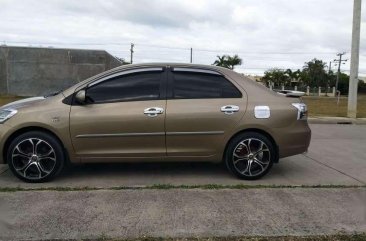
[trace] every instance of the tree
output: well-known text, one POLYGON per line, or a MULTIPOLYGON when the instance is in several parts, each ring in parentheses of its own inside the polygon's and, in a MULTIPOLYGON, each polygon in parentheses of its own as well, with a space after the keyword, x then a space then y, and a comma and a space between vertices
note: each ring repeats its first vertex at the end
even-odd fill
POLYGON ((217 58, 219 59, 215 60, 216 61, 212 64, 214 65, 226 68, 228 68, 227 63, 227 55, 219 56, 218 54, 217 58))
POLYGON ((218 59, 212 64, 218 66, 219 66, 233 70, 235 67, 235 66, 243 64, 242 63, 242 59, 237 55, 231 56, 227 55, 223 55, 221 56, 217 56, 218 59))
POLYGON ((229 69, 233 70, 235 66, 243 64, 242 63, 242 59, 237 55, 233 55, 235 56, 228 56, 228 63, 229 69))
POLYGON ((338 90, 339 90, 341 94, 346 95, 348 94, 349 86, 349 75, 348 75, 344 73, 340 73, 338 86, 338 90))
POLYGON ((314 59, 308 62, 307 61, 303 67, 303 68, 301 76, 302 80, 306 85, 311 86, 326 86, 326 85, 328 81, 327 77, 328 77, 325 69, 327 66, 327 64, 321 60, 314 58, 314 59))
POLYGON ((283 85, 284 86, 288 85, 291 81, 291 80, 288 74, 286 71, 276 68, 271 69, 266 71, 265 70, 264 77, 261 79, 267 82, 267 85, 271 85, 269 84, 272 83, 276 86, 278 86, 278 87, 283 85))
POLYGON ((295 85, 301 84, 300 79, 301 81, 301 71, 299 69, 295 71, 290 70, 292 69, 288 69, 284 72, 286 73, 290 80, 290 86, 292 82, 296 82, 295 85))
MULTIPOLYGON (((342 95, 348 95, 349 89, 349 80, 350 76, 344 73, 340 73, 338 86, 338 90, 340 91, 342 95)), ((358 86, 358 90, 359 92, 363 92, 363 90, 366 90, 366 83, 360 80, 359 79, 358 86)))

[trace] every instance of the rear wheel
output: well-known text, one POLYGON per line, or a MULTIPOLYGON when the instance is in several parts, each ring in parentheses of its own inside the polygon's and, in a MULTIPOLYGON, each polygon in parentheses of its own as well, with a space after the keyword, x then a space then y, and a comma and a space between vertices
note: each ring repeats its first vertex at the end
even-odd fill
POLYGON ((61 143, 54 137, 48 133, 37 131, 31 131, 23 134, 15 138, 11 143, 8 149, 7 155, 7 159, 10 170, 20 179, 27 182, 45 182, 55 177, 60 172, 63 167, 65 157, 61 143))
POLYGON ((226 164, 229 170, 238 177, 242 179, 251 180, 259 179, 263 176, 268 173, 272 166, 276 156, 274 145, 266 136, 259 133, 253 132, 247 132, 237 136, 229 143, 225 157, 226 164))

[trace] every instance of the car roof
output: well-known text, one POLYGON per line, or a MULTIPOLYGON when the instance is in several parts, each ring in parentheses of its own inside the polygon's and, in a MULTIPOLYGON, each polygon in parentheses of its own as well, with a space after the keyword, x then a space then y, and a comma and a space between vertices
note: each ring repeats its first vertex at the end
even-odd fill
POLYGON ((103 76, 105 76, 122 71, 133 69, 143 68, 156 67, 183 67, 200 69, 211 70, 216 71, 223 74, 230 72, 235 72, 233 71, 222 67, 210 65, 195 64, 185 63, 140 63, 138 64, 128 64, 120 66, 117 67, 98 74, 87 79, 82 82, 81 83, 100 78, 103 76))

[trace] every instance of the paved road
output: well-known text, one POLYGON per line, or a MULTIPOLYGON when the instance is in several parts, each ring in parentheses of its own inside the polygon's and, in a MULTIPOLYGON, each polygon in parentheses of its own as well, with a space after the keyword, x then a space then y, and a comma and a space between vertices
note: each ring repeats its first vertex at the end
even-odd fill
POLYGON ((251 182, 240 181, 232 177, 219 165, 198 163, 182 164, 144 164, 96 165, 77 167, 50 183, 33 185, 20 182, 9 173, 5 166, 1 167, 0 187, 85 187, 142 186, 156 184, 241 184, 315 185, 320 184, 363 185, 359 188, 348 187, 338 188, 274 188, 205 190, 201 189, 139 190, 56 191, 34 191, 0 192, 0 240, 19 239, 64 239, 97 238, 103 236, 115 237, 168 236, 174 237, 262 235, 289 235, 334 234, 341 232, 366 232, 366 155, 364 150, 366 145, 366 125, 311 125, 313 136, 310 148, 307 154, 284 159, 262 180, 251 182))
POLYGON ((52 182, 44 184, 27 184, 20 181, 12 175, 5 165, 0 166, 0 187, 7 187, 66 187, 86 187, 143 186, 155 184, 172 184, 176 185, 185 184, 189 185, 200 184, 241 184, 256 185, 260 184, 267 185, 327 185, 331 184, 340 185, 366 185, 366 125, 336 125, 314 124, 311 127, 313 135, 308 154, 281 159, 279 164, 275 165, 270 173, 262 179, 254 182, 239 180, 230 175, 222 165, 207 163, 165 163, 106 165, 85 165, 72 168, 52 182))

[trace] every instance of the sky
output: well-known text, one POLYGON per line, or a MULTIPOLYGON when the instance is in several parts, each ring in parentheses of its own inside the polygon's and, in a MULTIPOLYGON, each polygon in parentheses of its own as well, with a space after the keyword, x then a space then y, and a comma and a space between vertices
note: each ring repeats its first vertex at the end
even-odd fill
MULTIPOLYGON (((104 49, 116 56, 130 60, 130 44, 134 42, 134 63, 153 62, 190 62, 190 48, 193 48, 193 63, 212 64, 218 55, 229 54, 238 54, 243 60, 243 64, 237 67, 236 71, 251 75, 260 74, 271 68, 295 69, 302 68, 305 62, 318 58, 328 63, 336 58, 338 52, 346 52, 345 59, 350 59, 353 0, 180 0, 59 0, 0 0, 0 45, 65 48, 104 49)), ((366 77, 366 1, 363 1, 362 12, 360 63, 360 75, 366 77)), ((341 67, 343 72, 349 73, 349 60, 341 67)), ((336 70, 336 66, 332 63, 332 69, 336 70)))

